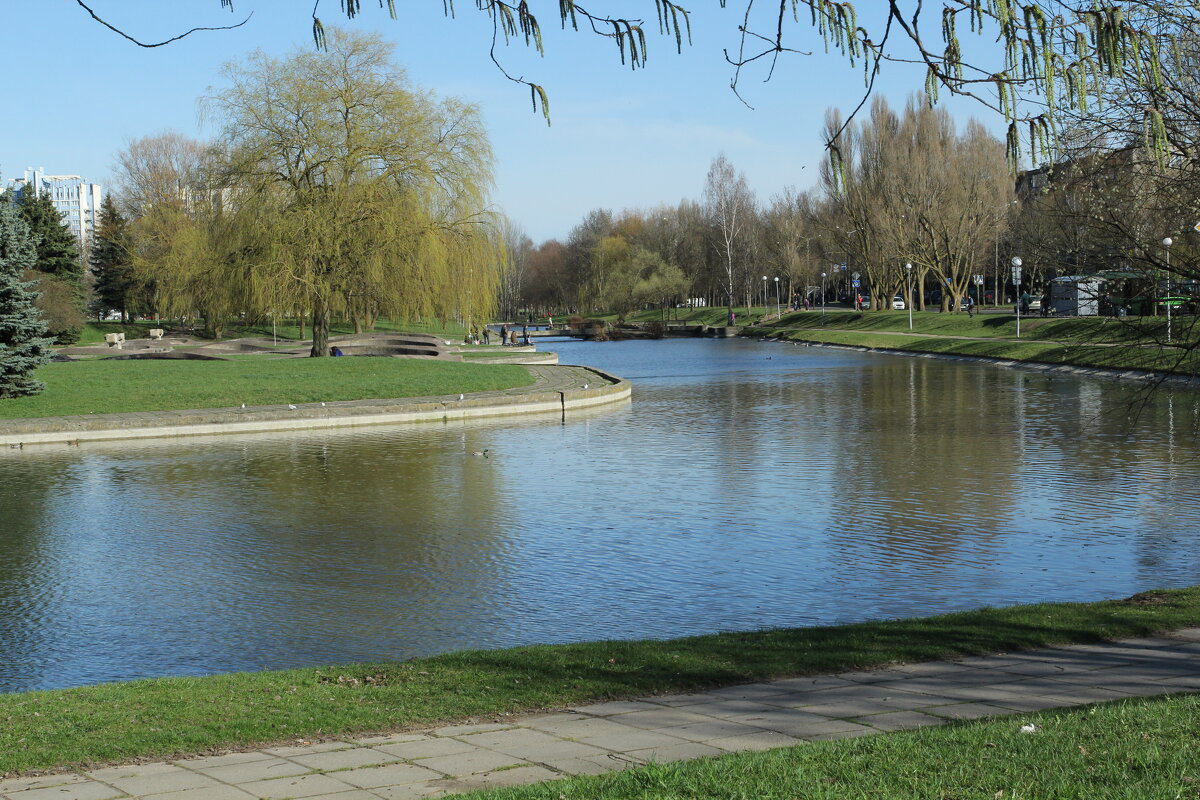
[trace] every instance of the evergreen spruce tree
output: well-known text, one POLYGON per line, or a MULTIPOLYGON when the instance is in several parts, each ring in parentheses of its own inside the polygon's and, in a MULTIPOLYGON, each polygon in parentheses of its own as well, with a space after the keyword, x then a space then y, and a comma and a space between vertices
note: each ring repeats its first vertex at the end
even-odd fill
POLYGON ((49 361, 51 339, 46 337, 46 326, 33 302, 38 296, 22 278, 22 272, 33 267, 36 261, 35 241, 19 212, 9 203, 0 201, 0 399, 39 393, 45 386, 34 378, 35 369, 49 361))
POLYGON ((94 242, 89 257, 90 266, 95 280, 94 289, 93 309, 101 314, 114 309, 120 311, 123 321, 128 323, 136 284, 133 267, 130 261, 128 250, 128 221, 117 209, 110 194, 106 196, 102 204, 94 242))
POLYGON ((21 194, 18 208, 36 242, 36 262, 30 268, 68 282, 77 287, 82 287, 83 270, 76 238, 55 206, 48 192, 36 193, 27 187, 21 194))

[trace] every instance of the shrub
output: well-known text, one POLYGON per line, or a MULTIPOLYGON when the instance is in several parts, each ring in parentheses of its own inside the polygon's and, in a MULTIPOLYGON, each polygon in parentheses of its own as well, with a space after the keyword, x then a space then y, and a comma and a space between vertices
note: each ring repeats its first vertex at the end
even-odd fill
POLYGON ((46 273, 29 270, 22 275, 26 281, 36 282, 34 289, 41 294, 35 301, 36 307, 40 309, 44 318, 49 335, 53 337, 57 345, 68 345, 77 342, 86 320, 78 290, 70 283, 46 273))

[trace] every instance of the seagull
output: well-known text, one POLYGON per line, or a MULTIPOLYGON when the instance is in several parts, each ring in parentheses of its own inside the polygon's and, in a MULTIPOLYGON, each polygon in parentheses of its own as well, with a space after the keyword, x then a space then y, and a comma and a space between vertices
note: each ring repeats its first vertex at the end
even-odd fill
POLYGON ((589 384, 587 383, 586 383, 581 387, 585 390, 589 388, 589 384))
POLYGON ((326 403, 325 402, 321 402, 321 406, 324 407, 326 407, 326 403))
POLYGON ((242 403, 240 407, 241 409, 245 409, 246 407, 245 403, 242 403))
POLYGON ((465 399, 465 395, 461 393, 460 393, 458 397, 458 400, 461 401, 465 399))
POLYGON ((293 404, 288 404, 289 411, 290 410, 296 410, 297 406, 293 404))

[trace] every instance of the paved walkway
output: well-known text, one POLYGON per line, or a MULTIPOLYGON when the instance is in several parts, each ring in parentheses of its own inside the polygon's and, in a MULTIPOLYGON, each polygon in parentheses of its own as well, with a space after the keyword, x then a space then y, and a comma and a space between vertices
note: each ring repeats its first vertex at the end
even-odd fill
POLYGON ((129 797, 159 800, 261 800, 291 798, 310 800, 402 800, 618 770, 653 760, 663 762, 794 745, 809 741, 859 736, 979 718, 1134 697, 1200 690, 1200 627, 1158 637, 899 666, 887 669, 798 678, 726 688, 691 695, 661 696, 578 707, 554 713, 345 741, 309 742, 251 752, 99 769, 81 773, 0 781, 0 797, 10 800, 112 800, 129 797))

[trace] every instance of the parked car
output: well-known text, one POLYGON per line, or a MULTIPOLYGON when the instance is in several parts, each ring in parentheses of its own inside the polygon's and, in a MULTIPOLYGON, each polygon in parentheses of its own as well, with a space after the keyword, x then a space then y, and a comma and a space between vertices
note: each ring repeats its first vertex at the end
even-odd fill
POLYGON ((892 301, 892 310, 906 310, 906 305, 904 299, 901 295, 896 295, 892 301))

